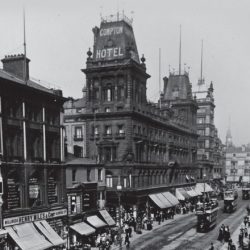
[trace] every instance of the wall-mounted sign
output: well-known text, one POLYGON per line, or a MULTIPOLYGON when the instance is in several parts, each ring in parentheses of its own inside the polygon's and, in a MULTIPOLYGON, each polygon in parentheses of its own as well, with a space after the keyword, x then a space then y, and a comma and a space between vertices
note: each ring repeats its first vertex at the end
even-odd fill
POLYGON ((121 47, 112 47, 114 48, 101 49, 97 49, 96 52, 96 59, 102 59, 107 58, 105 59, 110 59, 118 57, 120 57, 124 56, 124 52, 123 54, 122 49, 121 47))
POLYGON ((106 36, 117 35, 123 33, 123 28, 121 25, 120 27, 116 27, 106 28, 100 29, 100 36, 106 36))
POLYGON ((67 209, 57 209, 59 210, 54 210, 38 213, 21 216, 6 218, 3 221, 3 226, 9 226, 19 224, 36 221, 59 217, 68 215, 67 214, 67 209))

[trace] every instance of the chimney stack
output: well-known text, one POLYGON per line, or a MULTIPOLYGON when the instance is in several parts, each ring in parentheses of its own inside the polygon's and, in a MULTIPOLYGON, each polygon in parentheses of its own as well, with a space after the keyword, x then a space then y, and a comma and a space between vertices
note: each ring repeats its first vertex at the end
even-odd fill
POLYGON ((25 81, 29 79, 29 63, 30 61, 27 57, 26 60, 26 70, 25 67, 24 62, 25 58, 24 54, 20 54, 16 55, 11 55, 5 56, 5 58, 1 60, 3 64, 3 70, 25 81), (24 77, 24 75, 26 72, 26 77, 24 77))

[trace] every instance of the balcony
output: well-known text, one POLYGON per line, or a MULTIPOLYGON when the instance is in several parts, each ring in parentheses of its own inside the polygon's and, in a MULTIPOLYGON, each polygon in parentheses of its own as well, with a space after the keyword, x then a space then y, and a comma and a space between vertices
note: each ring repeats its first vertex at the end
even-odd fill
POLYGON ((125 137, 125 132, 120 132, 116 133, 116 134, 115 138, 118 139, 124 139, 125 137))
POLYGON ((74 135, 74 141, 83 141, 83 135, 74 135))
POLYGON ((104 135, 103 133, 103 138, 106 139, 112 139, 112 137, 113 137, 111 133, 109 134, 105 133, 104 135))

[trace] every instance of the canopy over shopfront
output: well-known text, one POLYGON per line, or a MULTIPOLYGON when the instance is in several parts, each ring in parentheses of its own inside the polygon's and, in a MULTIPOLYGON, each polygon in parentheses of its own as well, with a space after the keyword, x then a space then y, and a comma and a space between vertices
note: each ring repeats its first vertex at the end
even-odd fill
POLYGON ((178 199, 171 193, 169 192, 163 192, 162 195, 168 200, 169 200, 170 203, 174 206, 178 205, 179 203, 178 199))
POLYGON ((6 226, 6 230, 10 236, 22 250, 44 250, 53 247, 53 244, 47 240, 46 240, 45 236, 38 232, 35 227, 33 223, 26 223, 24 224, 7 227, 6 226))
POLYGON ((198 195, 192 187, 187 187, 184 189, 190 197, 197 197, 198 195))
POLYGON ((92 234, 95 233, 95 229, 86 223, 84 222, 80 222, 82 223, 77 223, 69 227, 81 235, 87 236, 92 234))
POLYGON ((206 183, 197 183, 195 189, 196 192, 200 192, 202 193, 207 192, 211 192, 215 191, 211 188, 211 186, 206 183))
POLYGON ((101 228, 107 226, 107 224, 101 220, 98 216, 94 215, 95 216, 91 216, 87 217, 87 222, 92 226, 95 228, 101 228))
POLYGON ((188 199, 191 197, 184 189, 185 188, 177 188, 176 191, 176 195, 178 199, 179 200, 183 200, 188 199), (184 196, 184 199, 183 198, 184 196))
POLYGON ((229 182, 239 182, 239 176, 227 176, 226 181, 229 182))
POLYGON ((37 226, 37 227, 45 236, 54 246, 58 246, 63 244, 65 243, 64 241, 54 230, 48 223, 46 220, 41 220, 43 221, 37 221, 33 223, 37 226))
POLYGON ((114 226, 116 223, 115 222, 108 212, 104 209, 105 210, 101 210, 99 211, 101 215, 105 221, 109 226, 114 226))
POLYGON ((174 206, 162 193, 158 193, 156 194, 150 194, 149 196, 152 201, 161 209, 164 209, 169 208, 174 206))

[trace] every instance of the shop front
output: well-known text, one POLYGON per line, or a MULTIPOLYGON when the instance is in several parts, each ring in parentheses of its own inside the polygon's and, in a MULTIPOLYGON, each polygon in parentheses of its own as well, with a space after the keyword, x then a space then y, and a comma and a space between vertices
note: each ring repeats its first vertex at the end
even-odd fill
POLYGON ((3 222, 3 226, 7 232, 6 245, 6 249, 11 250, 29 250, 34 249, 38 250, 49 249, 62 249, 66 244, 66 239, 64 239, 58 234, 62 234, 64 228, 63 225, 57 228, 58 231, 55 231, 53 227, 49 223, 58 220, 64 221, 68 213, 66 209, 57 209, 44 212, 25 215, 7 218, 4 218, 3 222))

